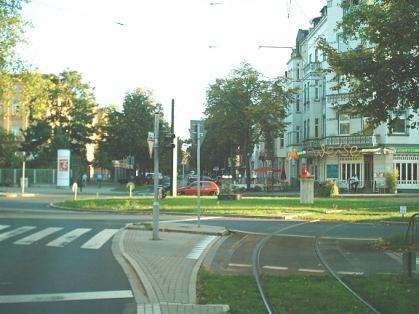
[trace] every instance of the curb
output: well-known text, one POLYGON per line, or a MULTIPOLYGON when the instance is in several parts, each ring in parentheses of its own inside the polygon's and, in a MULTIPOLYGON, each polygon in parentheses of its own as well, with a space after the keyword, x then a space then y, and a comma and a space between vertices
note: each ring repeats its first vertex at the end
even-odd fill
MULTIPOLYGON (((198 234, 209 235, 224 236, 229 234, 231 232, 227 229, 219 230, 209 230, 207 226, 201 229, 197 228, 195 225, 191 225, 181 224, 168 222, 164 222, 159 224, 159 231, 164 232, 175 232, 179 233, 198 234)), ((151 231, 144 223, 128 223, 125 228, 130 230, 151 231)))

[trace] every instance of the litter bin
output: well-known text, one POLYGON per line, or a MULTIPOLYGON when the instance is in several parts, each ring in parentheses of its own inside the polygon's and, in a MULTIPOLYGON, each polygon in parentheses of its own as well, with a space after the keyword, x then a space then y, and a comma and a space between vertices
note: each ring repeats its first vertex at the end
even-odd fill
POLYGON ((28 186, 28 177, 24 177, 26 178, 20 178, 20 187, 21 185, 21 188, 24 183, 24 187, 27 188, 28 186))

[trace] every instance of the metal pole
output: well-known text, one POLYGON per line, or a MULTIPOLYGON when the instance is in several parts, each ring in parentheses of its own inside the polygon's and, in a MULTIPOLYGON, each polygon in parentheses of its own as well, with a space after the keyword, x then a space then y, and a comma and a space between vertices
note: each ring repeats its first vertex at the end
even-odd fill
POLYGON ((201 195, 200 176, 200 122, 198 122, 197 125, 197 209, 198 227, 200 227, 201 206, 201 195))
POLYGON ((22 172, 21 187, 21 193, 24 194, 25 192, 25 160, 24 158, 22 165, 22 172))
POLYGON ((153 235, 152 240, 159 240, 159 210, 158 191, 159 169, 159 158, 158 154, 159 148, 158 140, 159 134, 159 118, 160 118, 159 114, 155 114, 154 129, 154 135, 155 139, 154 146, 154 190, 153 213, 153 235))
MULTIPOLYGON (((171 192, 172 197, 177 195, 177 138, 175 137, 172 142, 172 144, 176 144, 172 151, 171 162, 171 176, 170 180, 171 192)), ((176 100, 172 99, 171 104, 171 134, 174 134, 175 118, 174 111, 175 101, 176 100)))

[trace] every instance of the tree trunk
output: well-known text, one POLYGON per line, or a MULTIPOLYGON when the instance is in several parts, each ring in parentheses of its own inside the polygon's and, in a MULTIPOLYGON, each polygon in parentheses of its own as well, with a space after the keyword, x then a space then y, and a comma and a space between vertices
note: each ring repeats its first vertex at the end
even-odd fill
POLYGON ((244 140, 244 153, 243 155, 245 160, 244 161, 246 169, 246 187, 249 191, 250 187, 250 179, 251 181, 250 166, 249 146, 249 133, 247 130, 244 140))

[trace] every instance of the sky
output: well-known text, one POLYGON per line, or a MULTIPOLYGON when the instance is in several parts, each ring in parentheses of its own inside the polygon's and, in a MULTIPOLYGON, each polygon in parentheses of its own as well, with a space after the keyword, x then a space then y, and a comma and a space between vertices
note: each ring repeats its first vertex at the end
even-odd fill
POLYGON ((126 94, 138 87, 152 92, 154 100, 163 105, 166 120, 170 122, 171 99, 175 99, 175 134, 184 139, 189 137, 188 128, 191 120, 203 118, 206 89, 217 79, 225 77, 244 61, 248 62, 266 77, 276 77, 284 74, 291 49, 259 48, 260 45, 283 46, 294 46, 297 30, 310 28, 310 20, 320 15, 321 8, 327 4, 325 0, 113 0, 31 0, 30 4, 25 4, 21 15, 33 25, 26 32, 26 43, 19 46, 18 51, 21 57, 42 73, 58 73, 68 69, 80 72, 85 82, 89 82, 95 89, 96 99, 100 107, 112 104, 121 106, 126 94))

